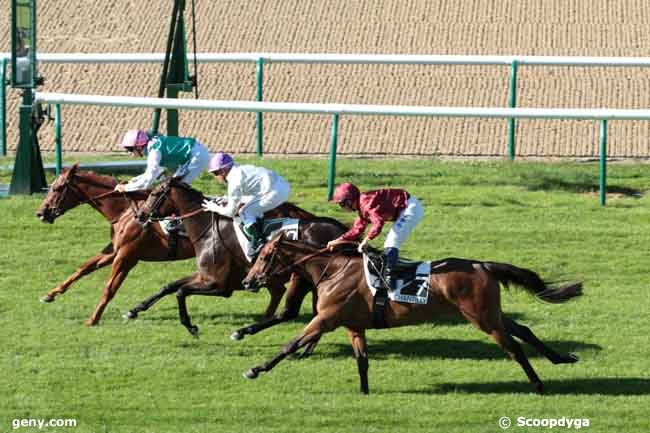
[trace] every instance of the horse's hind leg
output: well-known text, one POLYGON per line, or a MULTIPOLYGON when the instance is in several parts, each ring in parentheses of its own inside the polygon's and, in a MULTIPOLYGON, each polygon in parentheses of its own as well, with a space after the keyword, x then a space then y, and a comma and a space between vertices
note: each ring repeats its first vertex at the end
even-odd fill
POLYGON ((348 337, 352 346, 357 363, 360 380, 360 391, 365 394, 369 394, 368 379, 368 357, 365 330, 361 330, 359 331, 348 328, 348 337))
POLYGON ((574 363, 578 361, 578 358, 572 354, 560 354, 549 347, 536 337, 534 333, 527 327, 518 323, 504 315, 502 318, 505 329, 508 333, 518 338, 532 346, 541 354, 550 360, 553 364, 574 363))
POLYGON ((48 303, 54 301, 56 296, 60 295, 66 292, 69 287, 75 282, 81 278, 95 271, 112 263, 116 254, 113 251, 112 244, 108 244, 102 251, 91 258, 78 269, 75 273, 70 276, 62 283, 48 292, 40 298, 41 302, 48 303))
POLYGON ((518 362, 523 369, 537 393, 542 394, 544 390, 543 384, 531 365, 520 344, 515 341, 501 326, 497 329, 494 329, 490 334, 499 346, 514 360, 518 362))
POLYGON ((537 393, 543 394, 543 384, 531 365, 521 346, 504 328, 502 321, 502 315, 499 307, 498 294, 498 286, 494 286, 492 296, 488 296, 483 300, 475 298, 468 302, 461 302, 459 306, 460 311, 473 325, 491 336, 499 346, 503 350, 522 367, 527 376, 537 393))
POLYGON ((164 286, 157 293, 146 299, 123 315, 124 319, 133 319, 137 318, 139 313, 147 310, 161 299, 176 292, 180 286, 186 284, 196 277, 196 273, 164 286))

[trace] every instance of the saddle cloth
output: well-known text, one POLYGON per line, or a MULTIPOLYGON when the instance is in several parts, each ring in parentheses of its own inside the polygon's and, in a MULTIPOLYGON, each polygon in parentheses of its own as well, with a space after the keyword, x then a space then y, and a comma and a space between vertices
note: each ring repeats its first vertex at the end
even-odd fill
POLYGON ((176 234, 179 236, 187 237, 187 233, 184 226, 180 220, 165 220, 167 219, 159 221, 160 227, 165 234, 169 236, 171 230, 174 229, 176 230, 176 234))
MULTIPOLYGON (((431 268, 431 262, 421 262, 399 259, 396 267, 393 271, 396 281, 396 288, 393 292, 388 288, 388 298, 394 301, 416 304, 426 304, 428 300, 429 279, 431 268)), ((383 276, 384 260, 380 255, 363 253, 364 267, 364 272, 367 284, 374 296, 378 287, 385 287, 383 276)))
MULTIPOLYGON (((297 240, 298 238, 299 219, 291 218, 280 218, 278 219, 272 219, 264 220, 263 229, 264 240, 267 241, 281 231, 285 232, 286 239, 297 240)), ((252 250, 249 239, 243 231, 240 218, 235 216, 233 223, 238 241, 248 261, 252 263, 257 251, 252 250)))

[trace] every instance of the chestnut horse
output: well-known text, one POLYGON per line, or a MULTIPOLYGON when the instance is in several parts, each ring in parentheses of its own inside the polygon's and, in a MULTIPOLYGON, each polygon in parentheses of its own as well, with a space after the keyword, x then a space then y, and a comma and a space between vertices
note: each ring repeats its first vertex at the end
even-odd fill
MULTIPOLYGON (((66 292, 70 285, 82 277, 108 265, 112 265, 111 274, 103 289, 101 298, 92 315, 85 323, 89 325, 97 324, 104 310, 119 288, 129 272, 140 261, 164 261, 188 259, 195 256, 194 250, 188 238, 180 235, 170 241, 170 237, 156 224, 148 225, 146 229, 139 223, 136 217, 140 207, 151 191, 144 191, 125 194, 113 191, 118 182, 115 178, 79 170, 78 163, 63 171, 52 184, 36 215, 44 222, 52 223, 67 211, 81 204, 88 203, 111 223, 111 241, 97 254, 84 263, 76 272, 41 298, 42 302, 53 302, 57 296, 66 292)), ((266 319, 275 313, 284 292, 284 286, 269 287, 271 298, 265 314, 266 319)), ((290 204, 279 210, 274 215, 289 215, 301 218, 308 218, 313 215, 290 204)), ((138 313, 129 315, 132 319, 138 313)))
MULTIPOLYGON (((211 212, 203 212, 201 207, 204 197, 200 192, 174 178, 170 178, 154 189, 141 209, 141 220, 152 218, 174 211, 178 212, 196 252, 198 271, 165 286, 159 295, 176 293, 178 304, 180 321, 194 337, 199 329, 192 324, 186 306, 186 297, 191 295, 230 296, 234 288, 243 288, 241 282, 252 265, 246 258, 236 237, 234 221, 230 218, 211 212)), ((231 337, 237 341, 247 334, 252 334, 281 322, 297 317, 302 301, 307 293, 312 291, 313 285, 307 280, 287 272, 281 279, 270 279, 266 284, 271 285, 285 283, 289 277, 291 282, 286 299, 286 305, 280 314, 257 324, 239 329, 231 337)), ((320 218, 310 215, 309 220, 331 222, 324 229, 316 232, 302 232, 308 241, 319 245, 324 245, 347 231, 347 227, 329 218, 320 218)), ((306 349, 308 355, 313 349, 313 344, 306 349)), ((304 214, 300 219, 302 225, 306 219, 304 214)), ((298 216, 286 215, 294 218, 298 216)))
MULTIPOLYGON (((573 283, 553 287, 542 281, 535 272, 508 264, 453 258, 432 262, 427 303, 422 305, 388 301, 385 307, 385 321, 388 327, 406 326, 434 320, 441 314, 460 314, 476 327, 491 336, 500 347, 523 368, 536 391, 542 394, 543 385, 514 336, 529 344, 555 364, 577 362, 577 356, 570 354, 559 354, 539 340, 530 329, 503 315, 500 304, 500 283, 507 287, 510 283, 524 288, 538 299, 553 303, 562 303, 581 294, 582 283, 573 283)), ((250 369, 243 376, 253 380, 262 372, 268 372, 285 357, 340 326, 346 327, 358 366, 361 392, 368 394, 368 359, 365 330, 375 327, 373 319, 373 296, 364 278, 363 259, 358 253, 330 252, 301 241, 289 241, 280 235, 264 246, 243 284, 251 288, 263 284, 270 278, 276 278, 287 272, 296 272, 315 283, 318 295, 317 314, 301 333, 268 362, 250 369)))

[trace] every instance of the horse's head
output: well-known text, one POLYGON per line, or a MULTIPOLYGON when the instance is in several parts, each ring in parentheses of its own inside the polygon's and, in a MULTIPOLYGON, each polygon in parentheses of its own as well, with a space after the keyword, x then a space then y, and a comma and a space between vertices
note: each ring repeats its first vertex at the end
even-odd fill
POLYGON ((152 218, 162 218, 180 213, 178 205, 176 202, 174 191, 178 189, 190 191, 195 191, 188 185, 180 181, 180 178, 174 177, 169 177, 162 182, 152 190, 144 204, 140 209, 138 216, 139 221, 143 224, 152 218))
POLYGON ((254 291, 266 285, 271 278, 277 278, 281 276, 280 273, 288 273, 292 271, 287 267, 288 261, 285 257, 282 246, 284 235, 281 233, 265 244, 259 253, 255 262, 242 282, 243 286, 248 290, 254 291))
POLYGON ((296 267, 310 257, 321 254, 323 251, 316 246, 302 241, 296 241, 287 239, 284 232, 279 234, 266 244, 260 251, 255 262, 242 282, 243 286, 248 290, 255 291, 261 287, 266 285, 271 281, 286 281, 289 275, 296 271, 296 267))
POLYGON ((62 215, 68 210, 77 206, 85 201, 75 184, 75 178, 79 163, 75 163, 72 167, 64 170, 55 180, 52 184, 47 194, 36 213, 36 215, 41 221, 52 224, 56 218, 62 215))

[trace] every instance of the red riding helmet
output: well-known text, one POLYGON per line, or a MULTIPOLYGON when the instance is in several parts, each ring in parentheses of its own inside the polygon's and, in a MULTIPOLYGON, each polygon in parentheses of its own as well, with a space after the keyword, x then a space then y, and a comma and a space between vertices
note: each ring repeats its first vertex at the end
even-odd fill
POLYGON ((351 203, 355 203, 359 200, 360 192, 358 188, 352 183, 347 182, 339 185, 336 188, 333 195, 332 201, 336 203, 340 203, 346 201, 351 203))

